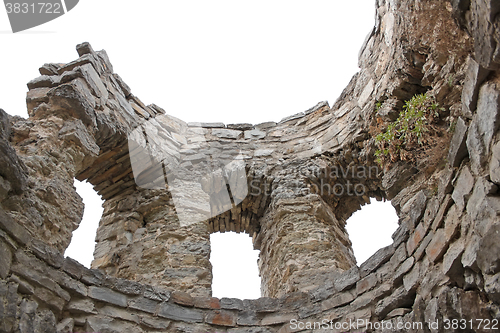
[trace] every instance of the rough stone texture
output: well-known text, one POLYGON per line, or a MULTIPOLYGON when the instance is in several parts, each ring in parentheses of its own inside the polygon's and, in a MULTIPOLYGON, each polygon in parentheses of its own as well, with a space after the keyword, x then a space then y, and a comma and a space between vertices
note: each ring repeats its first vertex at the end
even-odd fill
POLYGON ((471 173, 468 167, 464 167, 461 172, 459 176, 454 190, 452 194, 452 197, 459 209, 464 209, 466 205, 466 201, 469 197, 474 185, 474 178, 471 173))
POLYGON ((448 160, 451 166, 455 167, 459 166, 464 157, 466 157, 468 153, 466 145, 466 140, 465 142, 466 136, 467 126, 462 118, 458 118, 452 140, 450 144, 450 148, 448 156, 448 160))
MULTIPOLYGON (((291 319, 311 324, 324 319, 341 324, 350 320, 389 321, 394 325, 449 319, 500 319, 499 256, 499 160, 498 107, 500 99, 498 1, 467 0, 407 2, 378 0, 375 26, 360 50, 360 69, 332 107, 325 102, 275 123, 226 125, 219 123, 187 123, 168 115, 157 105, 145 106, 113 70, 105 51, 94 51, 87 42, 77 47, 80 58, 67 64, 46 64, 39 69, 42 76, 31 81, 26 99, 30 119, 0 115, 0 332, 212 332, 255 333, 298 332, 290 323, 291 319), (446 111, 451 123, 458 119, 455 134, 441 156, 444 166, 422 170, 403 162, 394 163, 390 169, 382 171, 374 161, 374 140, 367 129, 376 125, 375 103, 384 102, 381 116, 392 119, 404 101, 427 90, 446 111), (264 299, 246 300, 211 298, 210 234, 219 231, 248 232, 260 254, 259 265, 264 299), (357 268, 344 222, 370 198, 391 199, 400 217, 400 228, 393 234, 394 244, 382 249, 357 268), (73 186, 73 179, 88 180, 105 201, 91 270, 61 255, 71 240, 71 233, 80 222, 84 207, 73 186), (184 198, 176 193, 176 181, 184 180, 190 194, 184 198), (141 169, 133 171, 134 158, 144 162, 141 169), (226 201, 222 195, 229 187, 231 198, 226 201), (160 162, 172 172, 161 173, 160 162), (239 189, 246 183, 249 193, 239 189), (207 161, 222 161, 218 166, 207 161)), ((444 332, 444 327, 415 329, 419 332, 444 332)), ((487 332, 475 326, 466 331, 487 332)), ((374 328, 373 332, 394 331, 374 328)))
POLYGON ((465 23, 469 32, 473 38, 474 42, 474 46, 476 53, 476 61, 485 68, 495 70, 499 68, 500 62, 500 57, 498 27, 497 15, 500 10, 500 5, 497 1, 491 0, 482 1, 473 0, 462 2, 470 4, 468 6, 464 5, 465 10, 459 10, 456 16, 462 19, 465 23))

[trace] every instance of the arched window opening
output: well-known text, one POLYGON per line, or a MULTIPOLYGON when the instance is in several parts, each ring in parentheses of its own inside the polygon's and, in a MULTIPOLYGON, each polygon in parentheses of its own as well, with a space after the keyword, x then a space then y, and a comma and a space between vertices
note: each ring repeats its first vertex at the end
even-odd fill
POLYGON ((346 223, 346 229, 349 235, 356 260, 359 266, 379 249, 393 243, 392 235, 396 230, 398 226, 398 217, 396 211, 389 201, 381 202, 377 201, 372 198, 369 204, 364 206, 350 217, 346 223))
POLYGON ((75 179, 74 185, 75 185, 77 192, 82 198, 85 205, 83 218, 78 228, 73 233, 70 245, 68 247, 65 252, 65 257, 70 257, 76 260, 89 269, 93 258, 93 254, 95 246, 95 238, 100 219, 103 212, 102 201, 98 194, 95 191, 90 183, 85 182, 81 182, 75 179))
POLYGON ((210 235, 211 249, 210 261, 212 265, 212 272, 213 276, 212 287, 212 295, 219 298, 226 297, 244 299, 258 299, 261 295, 260 286, 261 282, 260 280, 257 262, 260 251, 253 249, 252 239, 246 234, 238 234, 233 232, 222 233, 218 232, 210 235))

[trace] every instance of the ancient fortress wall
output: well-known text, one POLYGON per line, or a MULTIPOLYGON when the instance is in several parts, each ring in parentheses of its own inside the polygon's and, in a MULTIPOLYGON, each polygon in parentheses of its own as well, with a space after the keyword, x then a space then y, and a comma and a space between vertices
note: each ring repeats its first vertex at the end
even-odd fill
POLYGON ((325 101, 306 111, 275 122, 256 124, 186 123, 169 115, 157 105, 144 105, 114 71, 105 51, 95 52, 87 42, 77 46, 79 59, 67 64, 46 64, 40 68, 41 76, 28 83, 28 119, 0 114, 0 332, 222 332, 241 333, 374 331, 379 332, 492 332, 500 316, 500 134, 500 79, 500 4, 495 0, 425 0, 421 1, 377 0, 376 24, 359 52, 360 69, 331 108, 325 101), (431 143, 430 156, 413 161, 394 160, 383 169, 375 160, 377 130, 396 119, 405 101, 422 92, 434 97, 441 108, 439 116, 451 128, 431 143), (260 254, 259 265, 263 297, 257 300, 219 299, 211 297, 210 233, 232 231, 248 233, 260 254), (371 198, 391 200, 399 216, 399 229, 393 234, 394 244, 381 249, 357 267, 344 221, 371 198), (62 255, 83 215, 83 203, 73 187, 73 179, 90 181, 105 201, 91 270, 62 255), (356 320, 387 323, 384 328, 334 326, 356 320), (289 321, 308 323, 331 321, 335 329, 298 327, 289 321), (466 320, 466 329, 445 328, 445 320, 466 320), (419 322, 429 324, 413 329, 396 329, 419 322))

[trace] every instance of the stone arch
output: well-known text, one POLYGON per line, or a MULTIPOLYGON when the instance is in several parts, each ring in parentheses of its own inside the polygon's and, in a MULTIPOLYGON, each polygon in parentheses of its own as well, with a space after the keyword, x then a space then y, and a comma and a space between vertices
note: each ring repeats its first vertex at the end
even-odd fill
MULTIPOLYGON (((367 39, 360 56, 360 70, 331 109, 326 103, 273 124, 245 125, 200 124, 209 139, 245 144, 249 158, 247 174, 262 176, 272 189, 264 206, 254 241, 272 258, 284 258, 275 264, 289 266, 274 279, 273 271, 267 274, 268 298, 251 301, 208 298, 209 290, 195 281, 183 281, 183 269, 197 257, 176 256, 186 249, 196 254, 205 252, 203 237, 209 233, 209 223, 196 223, 181 230, 175 219, 163 229, 166 220, 174 215, 172 198, 156 189, 138 189, 132 170, 127 165, 130 155, 126 136, 142 122, 164 113, 155 106, 144 106, 113 72, 105 53, 93 52, 88 44, 77 47, 81 58, 67 65, 44 65, 41 77, 29 83, 28 99, 30 120, 14 120, 11 136, 1 135, 0 145, 9 157, 7 174, 2 174, 0 222, 1 234, 0 297, 9 310, 2 324, 8 332, 35 315, 45 320, 54 332, 56 324, 84 327, 87 331, 113 330, 146 332, 160 329, 187 331, 225 330, 231 333, 252 330, 275 333, 292 330, 290 321, 312 322, 324 318, 340 324, 360 319, 375 322, 403 323, 434 322, 458 316, 467 320, 498 318, 499 300, 498 283, 499 145, 498 124, 499 114, 498 63, 492 18, 499 10, 483 2, 448 2, 429 0, 414 6, 402 1, 377 1, 377 25, 367 39), (296 187, 307 190, 313 182, 306 176, 297 178, 297 167, 319 156, 332 157, 351 146, 360 153, 352 159, 372 155, 369 130, 377 101, 402 98, 409 84, 428 86, 438 99, 450 104, 450 114, 457 122, 443 166, 417 171, 412 164, 398 161, 374 182, 373 194, 389 198, 399 213, 400 223, 392 245, 381 249, 358 268, 324 271, 319 267, 306 267, 310 282, 291 266, 301 256, 336 262, 328 266, 342 269, 347 260, 333 256, 322 257, 317 248, 324 235, 328 240, 323 243, 328 249, 342 246, 342 231, 335 231, 342 218, 358 206, 349 198, 339 202, 337 211, 319 194, 293 191, 296 187), (57 215, 57 194, 38 191, 36 177, 47 179, 53 159, 68 167, 55 170, 63 175, 63 188, 73 176, 92 179, 106 201, 107 214, 101 221, 101 234, 123 247, 117 252, 114 246, 103 270, 88 270, 63 257, 47 243, 63 249, 67 234, 33 223, 31 206, 57 215), (172 253, 172 293, 160 287, 164 275, 137 270, 137 259, 149 250, 152 258, 163 258, 154 252, 163 249, 172 253), (331 226, 332 231, 305 233, 302 242, 287 241, 288 230, 300 231, 298 219, 303 218, 314 231, 331 226), (140 227, 132 235, 170 247, 132 247, 126 229, 137 220, 140 227), (297 249, 290 259, 281 249, 297 249), (129 208, 138 206, 141 217, 130 213, 129 208), (6 181, 21 183, 9 190, 6 181), (37 158, 29 160, 28 152, 38 152, 37 158), (62 148, 63 153, 51 152, 50 147, 62 148), (35 162, 40 155, 47 159, 39 165, 35 162), (129 274, 130 280, 120 279, 120 274, 129 274), (95 142, 100 154, 91 152, 95 142), (330 243, 328 234, 339 236, 330 243), (115 222, 121 228, 106 228, 115 222), (454 21, 460 21, 468 31, 454 21)), ((78 213, 59 220, 64 225, 76 224, 78 213)), ((190 272, 190 276, 205 279, 207 270, 190 272)), ((166 125, 174 130, 180 123, 174 120, 166 125)))
MULTIPOLYGON (((372 175, 373 161, 357 145, 366 138, 366 131, 359 127, 347 124, 360 116, 360 109, 331 111, 327 103, 321 103, 307 111, 284 119, 280 122, 255 125, 189 124, 167 115, 160 107, 143 105, 116 74, 110 74, 107 58, 96 52, 86 43, 77 47, 82 58, 57 70, 73 81, 50 91, 50 104, 56 113, 81 117, 94 136, 80 144, 93 143, 100 155, 74 172, 78 180, 88 179, 105 201, 105 209, 96 238, 97 242, 93 266, 118 277, 140 280, 206 295, 210 293, 209 233, 219 230, 245 231, 252 235, 256 247, 260 248, 263 241, 280 247, 261 232, 263 219, 273 220, 276 209, 280 218, 279 200, 303 200, 304 190, 315 199, 306 214, 316 226, 325 225, 312 220, 331 220, 338 225, 322 232, 329 237, 329 244, 337 244, 333 266, 341 271, 353 266, 352 251, 343 226, 347 217, 366 200, 366 195, 384 196, 380 189, 380 174, 372 175), (339 186, 349 192, 349 178, 360 178, 354 164, 355 160, 369 171, 355 185, 362 185, 364 195, 311 193, 311 187, 339 186), (328 172, 312 176, 302 174, 302 169, 310 167, 311 160, 327 166, 328 172), (238 193, 238 183, 240 188, 243 182, 246 186, 246 193, 238 193), (177 193, 178 188, 182 190, 191 185, 190 193, 177 193), (235 168, 225 168, 235 161, 242 162, 235 168), (198 200, 196 204, 186 201, 185 195, 198 200), (214 159, 223 161, 222 169, 213 163, 214 159), (331 176, 331 168, 338 168, 335 180, 331 176)), ((267 294, 274 296, 303 289, 296 280, 297 286, 281 287, 267 294)), ((34 101, 32 107, 35 115, 45 109, 34 101)), ((281 275, 268 273, 264 264, 260 271, 276 280, 281 275)), ((276 283, 263 279, 263 290, 276 283)), ((311 256, 314 251, 311 247, 303 257, 311 256)), ((292 243, 285 242, 282 249, 289 249, 292 243)))

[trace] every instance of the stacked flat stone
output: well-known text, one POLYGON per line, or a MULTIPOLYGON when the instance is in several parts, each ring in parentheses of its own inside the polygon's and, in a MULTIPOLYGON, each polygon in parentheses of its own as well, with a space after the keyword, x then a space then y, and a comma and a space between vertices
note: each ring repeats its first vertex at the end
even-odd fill
MULTIPOLYGON (((47 64, 39 69, 42 76, 30 82, 27 102, 30 119, 0 115, 0 332, 223 332, 240 333, 318 331, 306 326, 325 321, 340 324, 352 321, 385 322, 395 326, 421 322, 429 325, 412 331, 442 332, 445 320, 464 319, 470 332, 490 332, 484 325, 478 329, 478 319, 500 320, 499 211, 500 160, 498 64, 498 28, 493 21, 499 10, 493 1, 428 1, 416 4, 382 0, 377 3, 376 25, 360 51, 360 69, 331 108, 326 102, 276 123, 252 124, 188 123, 167 115, 159 106, 143 104, 113 70, 105 51, 94 52, 87 42, 78 46, 79 59, 67 64, 47 64), (374 141, 368 128, 376 126, 376 119, 394 120, 403 102, 424 91, 434 96, 455 126, 448 146, 437 157, 443 163, 421 171, 402 161, 369 176, 332 176, 330 170, 374 166, 374 141), (223 187, 207 186, 221 180, 217 173, 192 191, 209 199, 193 216, 218 213, 206 219, 184 225, 180 222, 183 206, 174 204, 173 184, 164 184, 164 188, 139 186, 132 169, 134 150, 145 146, 130 146, 129 137, 137 129, 158 122, 158 144, 148 146, 163 162, 178 152, 186 156, 173 171, 209 167, 208 156, 222 161, 237 156, 243 161, 247 184, 260 192, 246 197, 235 191, 230 209, 218 198, 223 187), (261 250, 259 264, 264 297, 257 300, 218 299, 211 297, 210 232, 243 231, 253 237, 254 247, 261 250), (355 261, 344 221, 371 198, 390 199, 399 216, 399 224, 392 243, 358 266, 355 261), (83 205, 73 186, 74 178, 90 181, 105 200, 91 270, 62 255, 82 217, 83 205), (363 195, 337 195, 313 190, 349 182, 365 188, 363 195), (289 322, 300 321, 305 329, 295 328, 289 322), (440 328, 429 326, 439 320, 440 328)), ((358 325, 354 331, 392 332, 398 329, 372 328, 358 325)), ((159 184, 149 169, 142 176, 152 184, 159 184)), ((242 168, 229 170, 226 176, 238 175, 242 168)))

